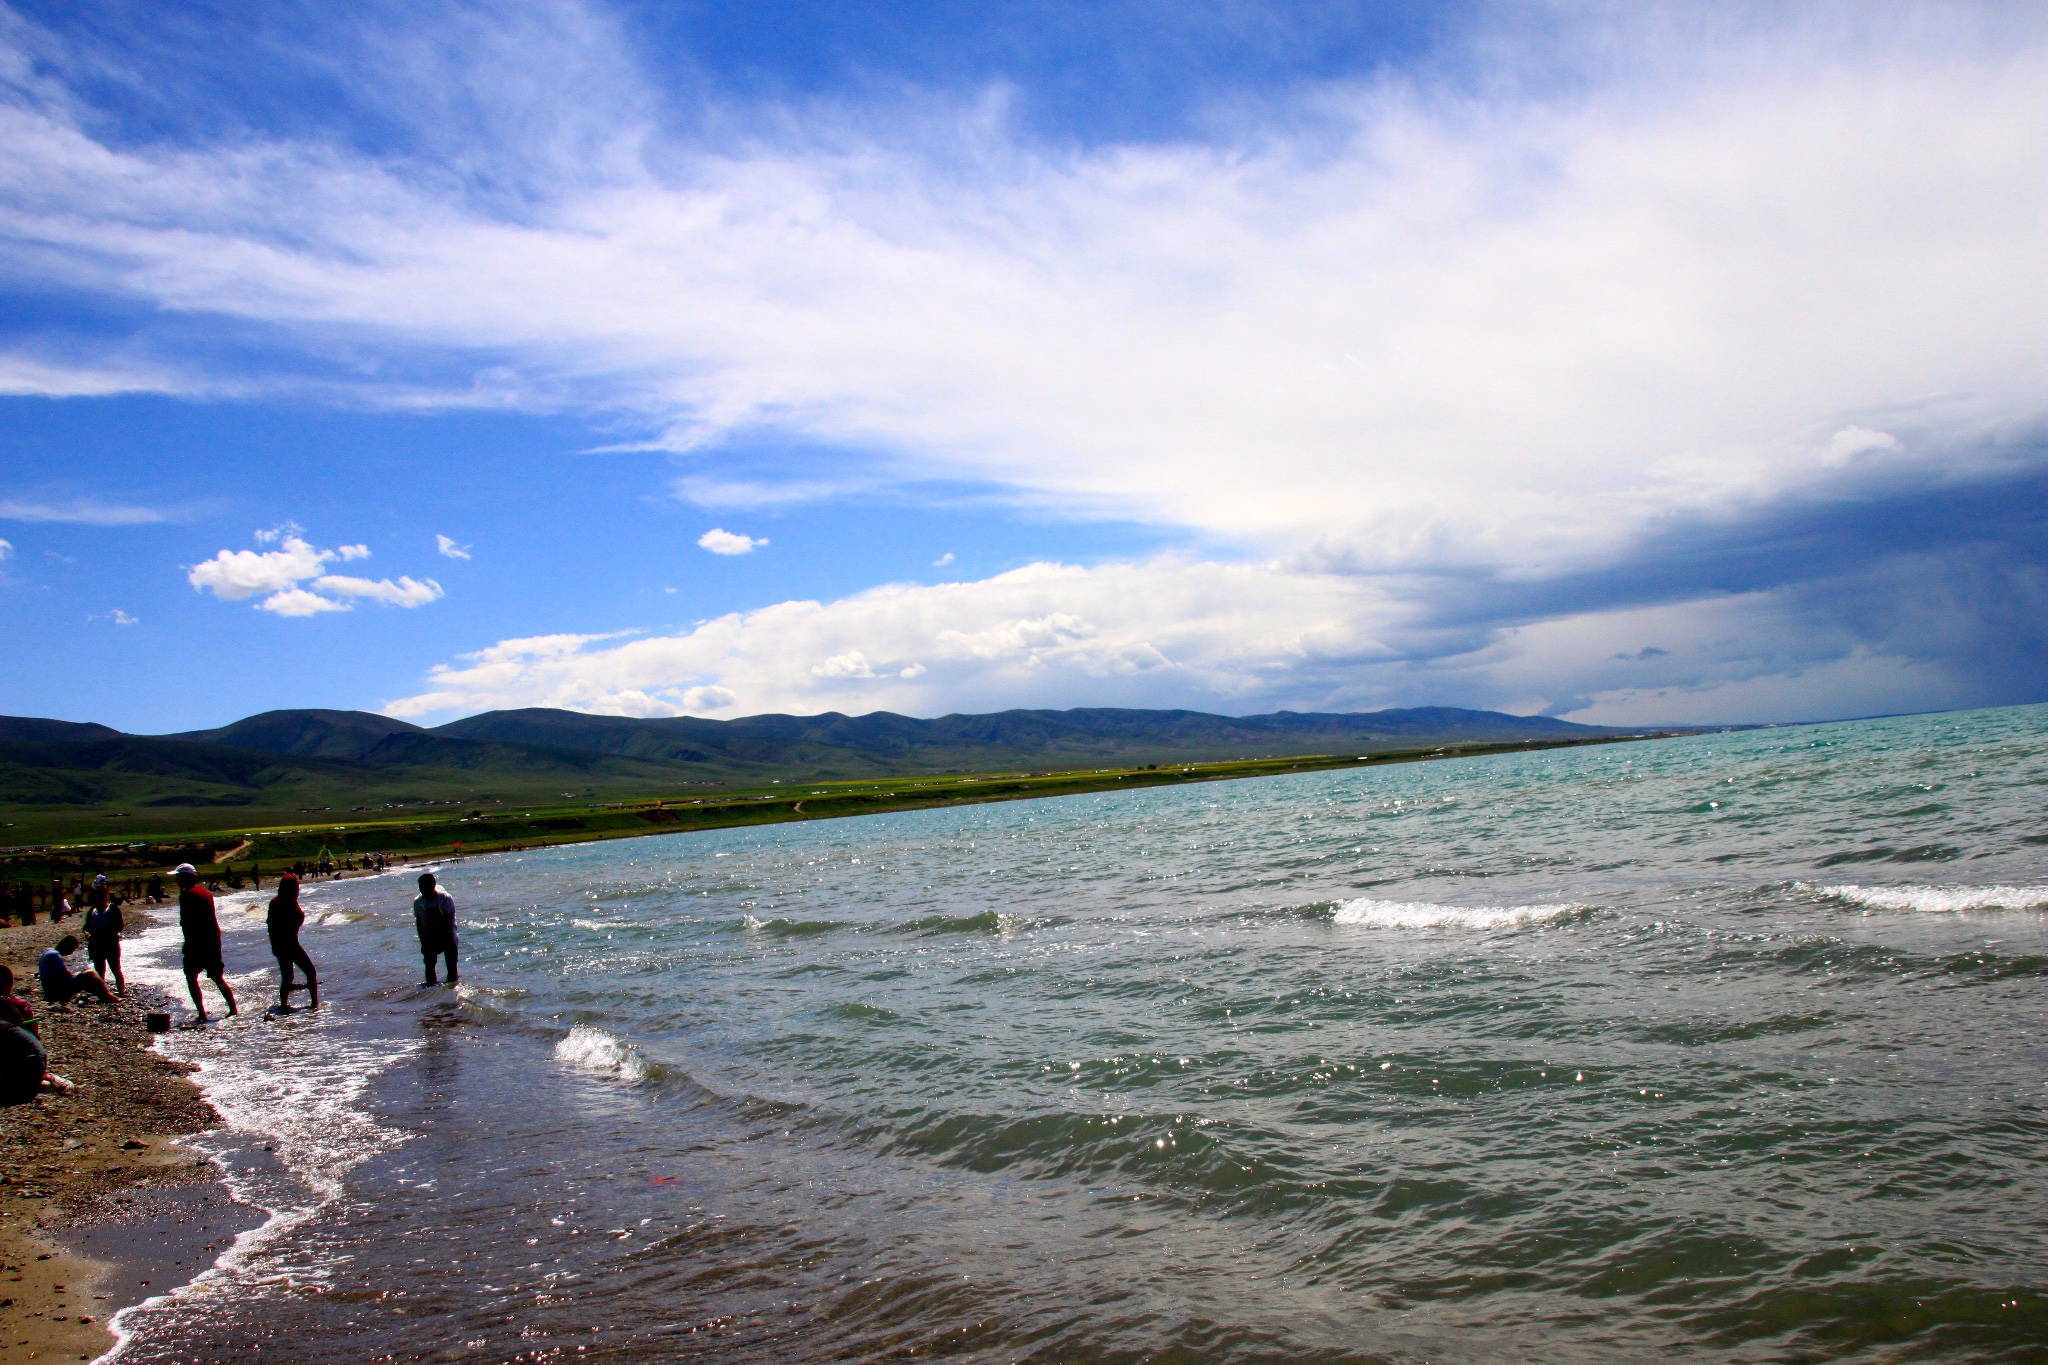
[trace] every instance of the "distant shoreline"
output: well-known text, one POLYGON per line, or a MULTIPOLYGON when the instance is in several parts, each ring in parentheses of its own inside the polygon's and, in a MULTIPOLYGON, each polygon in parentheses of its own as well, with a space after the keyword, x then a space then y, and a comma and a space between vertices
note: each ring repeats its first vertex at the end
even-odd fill
POLYGON ((932 774, 854 781, 794 782, 720 796, 657 796, 520 811, 395 817, 321 824, 288 824, 272 816, 211 831, 151 837, 141 829, 130 842, 57 843, 0 856, 0 883, 106 871, 112 877, 143 877, 188 860, 208 875, 248 874, 256 867, 268 879, 298 863, 320 864, 323 851, 338 867, 372 853, 399 863, 608 841, 615 839, 1157 787, 1318 771, 1531 752, 1681 737, 1694 731, 1656 731, 1629 735, 1440 745, 1367 754, 1324 754, 1100 769, 968 775, 932 774))

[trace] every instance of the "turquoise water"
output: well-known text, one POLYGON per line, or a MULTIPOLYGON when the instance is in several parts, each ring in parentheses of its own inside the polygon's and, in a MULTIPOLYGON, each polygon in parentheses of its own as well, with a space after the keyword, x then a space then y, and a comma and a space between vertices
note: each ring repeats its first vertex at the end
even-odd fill
MULTIPOLYGON (((474 860, 443 870, 463 916, 463 991, 420 992, 401 878, 319 887, 306 942, 326 974, 332 1010, 176 1037, 237 1129, 210 1140, 248 1197, 281 1213, 197 1290, 125 1314, 130 1359, 878 1359, 1214 1361, 2048 1360, 2048 707, 1731 734, 693 835, 474 860)), ((229 962, 262 994, 260 926, 231 932, 229 962)))

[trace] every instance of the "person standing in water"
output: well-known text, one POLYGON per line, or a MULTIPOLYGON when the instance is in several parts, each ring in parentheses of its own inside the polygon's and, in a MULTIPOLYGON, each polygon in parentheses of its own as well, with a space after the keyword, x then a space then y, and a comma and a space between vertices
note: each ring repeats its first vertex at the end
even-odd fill
POLYGON ((234 994, 225 980, 221 938, 213 894, 200 880, 194 867, 187 862, 174 869, 174 878, 179 888, 179 919, 183 936, 182 963, 190 995, 200 1023, 207 1020, 199 979, 202 973, 210 977, 226 1002, 229 1018, 238 1013, 234 994))
POLYGON ((412 904, 424 967, 422 986, 437 985, 437 960, 445 956, 448 985, 458 984, 455 904, 447 892, 438 889, 435 874, 423 872, 418 879, 420 894, 412 904))
POLYGON ((90 893, 85 923, 88 953, 93 968, 104 981, 111 975, 119 994, 125 997, 126 989, 121 959, 120 936, 125 926, 124 917, 118 903, 111 895, 104 875, 96 877, 90 893))
POLYGON ((279 976, 279 1009, 290 1009, 289 995, 296 988, 309 992, 309 1008, 317 1009, 319 1004, 317 970, 297 938, 306 917, 299 903, 299 883, 296 877, 288 873, 279 878, 277 894, 269 901, 266 920, 271 950, 278 964, 279 976), (294 968, 302 968, 307 979, 302 987, 294 982, 294 968))

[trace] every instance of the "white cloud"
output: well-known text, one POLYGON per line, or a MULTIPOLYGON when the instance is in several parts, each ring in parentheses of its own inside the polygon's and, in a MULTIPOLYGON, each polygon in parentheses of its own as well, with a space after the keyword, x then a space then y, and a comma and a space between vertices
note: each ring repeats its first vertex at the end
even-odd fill
MULTIPOLYGON (((338 344, 427 359, 485 352, 524 404, 638 414, 670 449, 712 451, 722 438, 765 428, 860 451, 861 476, 989 481, 1067 507, 1189 526, 1265 547, 1318 542, 1366 567, 1474 566, 1532 573, 1603 560, 1671 511, 1745 506, 1816 478, 1858 478, 1858 461, 1816 461, 1814 434, 1878 422, 1906 449, 1942 452, 1946 471, 2019 455, 1979 442, 2042 414, 2048 287, 2038 263, 2048 91, 2041 25, 2018 11, 1939 24, 1909 6, 1848 28, 1754 9, 1718 25, 1652 12, 1554 10, 1555 41, 1486 31, 1474 38, 1500 79, 1457 95, 1410 78, 1324 87, 1273 113, 1218 118, 1212 141, 1078 149, 1034 144, 980 105, 904 128, 793 107, 780 133, 722 146, 681 144, 659 132, 658 95, 606 24, 567 5, 548 46, 490 45, 464 88, 488 92, 491 130, 553 128, 550 140, 474 148, 520 190, 512 217, 401 161, 250 141, 174 151, 99 143, 63 101, 6 111, 11 168, 0 174, 9 238, 53 279, 177 312, 254 320, 316 352, 338 344), (585 86, 534 77, 563 60, 608 77, 585 86)), ((770 474, 692 476, 693 496, 737 507, 845 482, 770 474)))
POLYGON ((396 582, 390 579, 375 580, 353 577, 326 575, 313 580, 313 590, 335 597, 373 600, 387 606, 414 608, 434 602, 444 596, 443 588, 432 579, 418 580, 402 575, 396 582))
POLYGON ((133 616, 121 609, 117 608, 112 611, 111 616, 113 623, 118 626, 131 626, 139 624, 139 618, 133 616))
POLYGON ((259 609, 286 617, 305 617, 327 612, 350 611, 352 606, 297 587, 276 592, 259 603, 259 609))
POLYGON ((950 551, 945 553, 939 558, 932 562, 932 567, 938 568, 949 566, 955 562, 955 555, 950 551))
POLYGON ((766 538, 755 538, 744 534, 732 533, 719 528, 713 528, 702 535, 697 542, 699 546, 715 554, 730 556, 743 555, 769 543, 766 538))
POLYGON ((13 545, 4 539, 0 539, 0 561, 4 561, 12 557, 15 553, 13 545))
MULTIPOLYGON (((238 600, 288 588, 320 573, 326 564, 338 557, 338 552, 319 550, 294 533, 258 532, 259 541, 282 539, 282 549, 271 551, 219 551, 214 558, 193 566, 186 575, 194 589, 212 591, 216 596, 228 600, 238 600)), ((285 612, 281 614, 307 614, 303 612, 285 612)))
POLYGON ((210 591, 223 600, 241 600, 267 594, 258 608, 280 616, 297 617, 352 610, 354 599, 372 600, 387 606, 414 608, 440 599, 445 593, 436 581, 402 576, 395 581, 326 574, 329 563, 358 561, 370 557, 368 546, 357 544, 322 550, 306 540, 295 523, 255 532, 258 544, 277 544, 279 549, 258 551, 221 550, 213 558, 192 567, 186 577, 195 590, 210 591))
POLYGON ((437 552, 446 558, 466 560, 471 558, 470 547, 459 544, 450 537, 443 534, 436 534, 437 552))
POLYGON ((709 620, 687 631, 590 648, 596 637, 549 636, 547 645, 512 640, 432 671, 428 690, 385 707, 394 716, 536 705, 639 715, 895 710, 916 714, 1020 705, 1186 704, 1238 710, 1284 694, 1293 700, 1371 699, 1385 684, 1358 674, 1360 664, 1397 657, 1382 635, 1400 632, 1410 610, 1369 580, 1262 565, 1223 565, 1168 558, 1092 569, 1042 563, 973 583, 885 586, 828 604, 795 601, 709 620))
POLYGON ((1899 452, 1903 449, 1901 442, 1889 433, 1851 426, 1838 431, 1831 439, 1822 460, 1825 464, 1838 467, 1849 463, 1860 456, 1878 451, 1899 452))
POLYGON ((160 509, 110 504, 91 499, 73 499, 56 502, 18 499, 0 500, 0 519, 33 523, 64 523, 116 527, 157 523, 169 519, 160 509))

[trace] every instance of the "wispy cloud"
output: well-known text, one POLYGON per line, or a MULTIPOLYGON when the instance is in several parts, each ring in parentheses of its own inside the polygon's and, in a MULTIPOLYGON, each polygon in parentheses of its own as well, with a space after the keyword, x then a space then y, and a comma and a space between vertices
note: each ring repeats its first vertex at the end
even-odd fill
MULTIPOLYGON (((599 10, 549 3, 406 35, 410 59, 361 95, 423 146, 460 149, 461 177, 428 170, 433 156, 377 157, 341 138, 152 142, 111 138, 61 61, 23 53, 17 68, 52 73, 0 110, 0 257, 56 286, 145 305, 148 316, 251 326, 317 360, 373 354, 379 392, 418 379, 409 401, 602 413, 692 463, 678 494, 721 514, 923 480, 993 488, 1071 515, 1114 515, 1189 529, 1252 557, 1286 557, 1266 578, 1211 565, 1247 602, 1274 607, 1357 580, 1342 632, 1430 631, 1434 660, 1528 648, 1532 633, 1585 640, 1579 681, 1514 674, 1541 697, 1627 709, 1617 655, 1642 652, 1591 623, 1674 610, 1701 629, 1726 602, 1790 613, 1807 543, 1757 541, 1736 567, 1674 564, 1674 530, 1713 524, 1784 530, 1786 508, 2013 478, 2048 466, 2048 276, 2040 267, 2039 224, 2048 211, 2048 23, 2038 9, 1501 7, 1470 36, 1485 81, 1414 72, 1291 92, 1263 107, 1218 112, 1203 140, 1118 146, 1047 145, 1012 126, 1000 101, 932 97, 908 113, 784 106, 700 111, 690 126, 740 132, 679 136, 661 90, 599 10), (838 458, 781 469, 738 448, 808 446, 838 458)), ((504 693, 670 707, 713 686, 741 707, 853 696, 834 687, 951 705, 1065 676, 1080 644, 1044 645, 1039 672, 962 674, 857 637, 816 641, 780 682, 712 664, 664 681, 608 682, 612 663, 662 654, 653 640, 519 664, 504 693)), ((1004 621, 1075 619, 1101 639, 1178 638, 1171 612, 1185 610, 1189 639, 1231 613, 1163 589, 1141 623, 1053 592, 1004 621)), ((1281 648, 1203 696, 1368 695, 1281 648)), ((1784 677, 1885 671, 1846 656, 1782 655, 1784 677)), ((1631 661, 1737 684, 1675 635, 1667 657, 1631 661)), ((303 587, 317 572, 265 590, 308 612, 352 601, 303 587)), ((970 610, 948 628, 964 639, 1008 639, 970 610)), ((1880 629, 1867 611, 1863 649, 1934 637, 1880 629)), ((740 554, 762 542, 720 529, 704 548, 740 554)), ((1187 576, 1121 579, 1128 592, 1187 576)))
POLYGON ((0 519, 29 523, 63 523, 113 527, 153 524, 169 520, 169 515, 162 509, 141 506, 110 504, 91 499, 80 498, 58 500, 0 499, 0 519))
POLYGON ((437 552, 444 557, 452 559, 467 560, 471 558, 471 547, 458 544, 452 538, 442 534, 436 534, 437 552))

